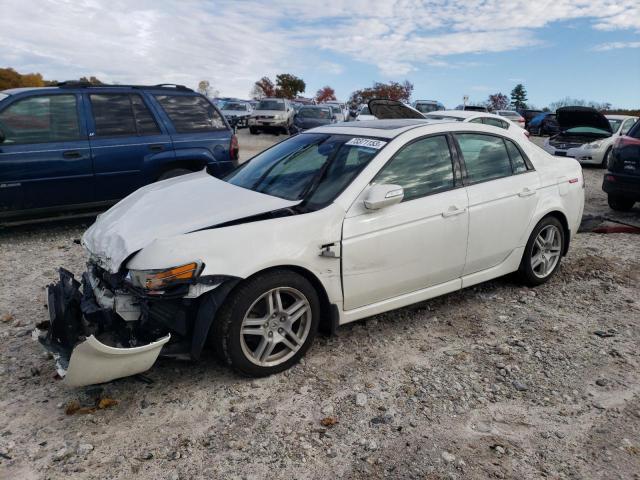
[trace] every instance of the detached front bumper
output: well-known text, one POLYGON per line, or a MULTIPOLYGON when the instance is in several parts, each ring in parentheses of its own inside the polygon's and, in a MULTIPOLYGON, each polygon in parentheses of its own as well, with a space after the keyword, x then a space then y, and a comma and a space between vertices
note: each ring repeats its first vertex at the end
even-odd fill
MULTIPOLYGON (((60 268, 60 282, 48 286, 48 302, 50 321, 49 329, 38 339, 54 355, 58 372, 66 384, 74 387, 101 383, 143 372, 149 369, 157 359, 163 346, 172 338, 169 333, 155 341, 142 345, 123 347, 121 343, 128 343, 120 329, 114 316, 115 310, 111 311, 99 304, 111 301, 115 304, 119 301, 117 295, 109 299, 106 289, 98 290, 98 286, 92 286, 87 273, 84 277, 84 287, 81 293, 81 285, 70 272, 60 268), (108 345, 100 341, 96 336, 109 340, 115 345, 108 345)), ((136 310, 131 305, 127 305, 127 315, 136 310)))

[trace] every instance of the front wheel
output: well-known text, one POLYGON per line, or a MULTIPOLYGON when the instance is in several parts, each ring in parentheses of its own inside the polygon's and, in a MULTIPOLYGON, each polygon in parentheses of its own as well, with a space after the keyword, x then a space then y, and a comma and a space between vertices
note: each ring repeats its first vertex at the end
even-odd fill
POLYGON ((276 270, 257 275, 245 282, 235 289, 218 312, 212 333, 211 340, 218 356, 235 370, 244 375, 257 377, 270 375, 288 369, 300 359, 310 347, 317 332, 320 312, 320 304, 317 293, 309 281, 296 273, 284 270, 276 270))
POLYGON ((555 217, 545 217, 535 227, 527 243, 518 273, 522 281, 529 286, 535 286, 540 285, 548 281, 553 275, 560 265, 564 243, 565 233, 563 226, 555 217))

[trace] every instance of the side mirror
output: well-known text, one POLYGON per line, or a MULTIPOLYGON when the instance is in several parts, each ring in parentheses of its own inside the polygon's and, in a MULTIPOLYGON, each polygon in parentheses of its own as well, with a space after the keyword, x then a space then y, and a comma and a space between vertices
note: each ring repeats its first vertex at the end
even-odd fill
POLYGON ((392 184, 380 184, 378 185, 373 185, 368 191, 364 200, 365 208, 369 210, 376 210, 399 203, 404 199, 404 191, 401 186, 392 184))

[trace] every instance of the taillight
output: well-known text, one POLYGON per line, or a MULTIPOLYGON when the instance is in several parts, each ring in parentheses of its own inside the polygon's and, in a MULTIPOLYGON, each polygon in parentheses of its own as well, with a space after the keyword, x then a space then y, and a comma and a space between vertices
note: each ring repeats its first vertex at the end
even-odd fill
POLYGON ((635 138, 628 136, 620 136, 615 140, 614 144, 614 148, 620 148, 633 145, 640 146, 640 139, 635 138))
POLYGON ((235 134, 231 136, 230 151, 230 160, 235 161, 239 160, 239 145, 238 140, 236 135, 235 134))

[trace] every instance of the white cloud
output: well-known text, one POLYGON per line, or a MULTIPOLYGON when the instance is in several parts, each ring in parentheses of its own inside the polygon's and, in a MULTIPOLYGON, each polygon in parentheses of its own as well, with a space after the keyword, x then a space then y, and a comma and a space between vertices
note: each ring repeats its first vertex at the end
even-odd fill
MULTIPOLYGON (((480 0, 273 0, 269 2, 224 0, 171 2, 166 0, 128 2, 124 0, 4 0, 0 22, 0 65, 10 65, 21 71, 40 71, 47 78, 64 79, 93 74, 106 81, 143 83, 176 82, 194 86, 202 79, 207 79, 225 95, 246 96, 253 82, 259 77, 287 71, 296 74, 315 68, 337 76, 345 72, 344 59, 340 64, 326 59, 326 55, 336 54, 375 66, 383 76, 397 79, 425 65, 455 67, 460 59, 446 59, 456 55, 506 51, 543 45, 538 30, 560 21, 588 20, 597 31, 619 30, 636 32, 640 27, 640 3, 636 0, 556 0, 548 2, 480 0)), ((635 47, 636 41, 597 45, 598 50, 635 47)))
POLYGON ((608 51, 617 49, 636 48, 640 48, 640 40, 635 42, 613 42, 605 43, 597 45, 592 48, 593 51, 608 51))

